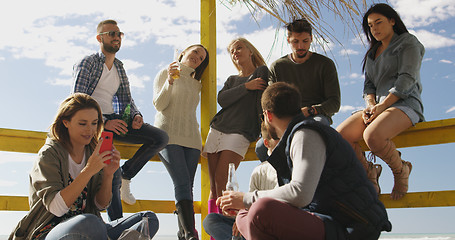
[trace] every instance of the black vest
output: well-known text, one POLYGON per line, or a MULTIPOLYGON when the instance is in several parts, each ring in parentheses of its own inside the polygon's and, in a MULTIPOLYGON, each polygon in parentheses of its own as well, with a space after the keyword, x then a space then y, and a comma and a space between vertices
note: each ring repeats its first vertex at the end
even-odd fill
POLYGON ((293 166, 289 151, 291 142, 295 132, 303 128, 314 130, 319 133, 326 145, 326 162, 312 202, 304 209, 317 214, 324 220, 327 240, 345 239, 354 240, 378 240, 381 231, 391 231, 391 226, 384 205, 379 200, 373 185, 368 179, 365 171, 349 143, 335 130, 311 119, 305 119, 301 113, 291 121, 277 146, 268 160, 277 172, 279 186, 290 183, 293 166))

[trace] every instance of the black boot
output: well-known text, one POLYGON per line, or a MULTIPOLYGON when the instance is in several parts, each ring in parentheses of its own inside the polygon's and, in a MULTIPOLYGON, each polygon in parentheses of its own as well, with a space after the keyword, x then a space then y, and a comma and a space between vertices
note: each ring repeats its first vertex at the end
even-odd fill
POLYGON ((180 224, 184 231, 185 238, 183 239, 190 240, 198 240, 198 236, 195 232, 195 223, 194 216, 193 201, 191 200, 182 200, 178 202, 177 201, 176 208, 177 208, 179 224, 180 224))
POLYGON ((176 211, 175 209, 174 214, 176 214, 178 218, 177 217, 178 223, 178 230, 177 234, 178 240, 186 240, 185 237, 185 235, 183 227, 179 219, 177 209, 176 211))

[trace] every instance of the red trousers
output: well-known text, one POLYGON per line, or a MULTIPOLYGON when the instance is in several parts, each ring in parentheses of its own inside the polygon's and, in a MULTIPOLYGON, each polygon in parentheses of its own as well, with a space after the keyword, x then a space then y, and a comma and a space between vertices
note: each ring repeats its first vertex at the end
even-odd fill
POLYGON ((277 239, 282 240, 324 240, 325 236, 324 223, 319 217, 309 212, 300 209, 283 202, 270 198, 261 198, 252 205, 249 210, 241 210, 237 216, 236 220, 237 226, 242 235, 248 240, 273 240, 277 239))

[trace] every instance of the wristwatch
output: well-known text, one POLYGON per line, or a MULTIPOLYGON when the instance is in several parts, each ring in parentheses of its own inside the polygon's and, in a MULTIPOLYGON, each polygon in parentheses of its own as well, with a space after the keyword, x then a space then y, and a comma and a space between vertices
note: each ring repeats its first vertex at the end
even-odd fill
POLYGON ((308 109, 308 113, 312 116, 316 115, 316 109, 313 107, 312 107, 308 109))

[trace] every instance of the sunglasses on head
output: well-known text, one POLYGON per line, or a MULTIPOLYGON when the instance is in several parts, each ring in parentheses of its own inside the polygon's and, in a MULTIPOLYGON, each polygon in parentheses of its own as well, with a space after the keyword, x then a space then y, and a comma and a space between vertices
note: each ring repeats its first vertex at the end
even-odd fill
POLYGON ((108 36, 113 37, 118 36, 116 37, 122 38, 124 35, 124 33, 119 31, 107 31, 109 32, 104 32, 97 34, 100 35, 108 34, 108 36))

